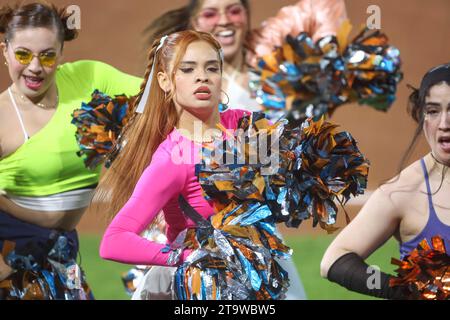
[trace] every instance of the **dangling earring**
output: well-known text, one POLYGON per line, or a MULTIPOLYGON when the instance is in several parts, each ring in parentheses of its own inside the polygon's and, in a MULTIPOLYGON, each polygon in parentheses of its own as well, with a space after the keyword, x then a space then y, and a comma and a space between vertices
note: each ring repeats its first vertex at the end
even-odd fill
POLYGON ((9 63, 8 65, 7 61, 4 62, 5 66, 9 66, 9 63))
POLYGON ((224 109, 228 108, 228 105, 230 101, 230 99, 226 92, 223 90, 220 91, 223 92, 225 95, 227 99, 227 102, 225 103, 221 101, 221 104, 226 108, 224 109))

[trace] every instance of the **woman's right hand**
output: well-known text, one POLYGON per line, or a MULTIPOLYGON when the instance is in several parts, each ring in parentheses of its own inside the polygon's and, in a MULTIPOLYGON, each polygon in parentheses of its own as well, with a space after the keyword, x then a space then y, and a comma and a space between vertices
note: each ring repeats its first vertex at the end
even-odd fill
POLYGON ((0 281, 2 281, 9 277, 13 272, 14 271, 5 261, 1 253, 0 256, 0 281))

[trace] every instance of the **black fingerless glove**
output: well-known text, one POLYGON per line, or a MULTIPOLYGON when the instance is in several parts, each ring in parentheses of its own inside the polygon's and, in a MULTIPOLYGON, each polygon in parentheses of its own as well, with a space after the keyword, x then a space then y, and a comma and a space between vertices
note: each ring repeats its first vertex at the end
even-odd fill
POLYGON ((363 294, 385 299, 398 300, 406 299, 407 298, 402 288, 389 286, 389 281, 392 276, 380 271, 379 273, 380 279, 378 288, 369 288, 370 278, 374 276, 372 272, 368 272, 369 267, 360 256, 352 252, 344 255, 335 261, 328 271, 327 278, 332 282, 334 282, 350 290, 363 294))

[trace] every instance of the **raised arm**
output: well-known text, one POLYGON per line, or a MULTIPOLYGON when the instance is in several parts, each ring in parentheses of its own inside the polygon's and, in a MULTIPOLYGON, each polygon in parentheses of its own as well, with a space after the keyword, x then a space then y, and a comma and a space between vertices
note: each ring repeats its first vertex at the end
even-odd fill
POLYGON ((254 54, 249 54, 249 63, 253 66, 255 66, 257 58, 269 53, 273 51, 274 47, 282 45, 287 35, 297 36, 301 32, 305 31, 311 34, 314 41, 328 35, 335 35, 342 23, 347 19, 346 8, 343 0, 300 0, 295 4, 281 8, 277 15, 268 19, 262 23, 260 28, 254 30, 250 38, 250 47, 254 50, 254 54))
POLYGON ((74 86, 76 86, 80 83, 84 83, 82 91, 77 93, 87 97, 96 89, 107 95, 112 96, 123 94, 125 94, 130 97, 139 93, 142 80, 141 78, 125 73, 108 64, 100 61, 86 60, 80 60, 75 62, 63 65, 69 74, 74 86))
MULTIPOLYGON (((171 199, 178 196, 181 192, 184 186, 186 178, 186 172, 182 165, 177 165, 173 163, 168 155, 162 155, 157 151, 153 157, 151 164, 147 167, 137 184, 131 197, 125 205, 119 212, 108 227, 103 237, 100 247, 100 256, 105 259, 131 264, 154 265, 167 266, 168 253, 162 253, 161 251, 165 246, 161 244, 148 240, 140 236, 141 232, 146 229, 166 203, 171 199)), ((182 262, 187 253, 186 251, 182 258, 182 262)))

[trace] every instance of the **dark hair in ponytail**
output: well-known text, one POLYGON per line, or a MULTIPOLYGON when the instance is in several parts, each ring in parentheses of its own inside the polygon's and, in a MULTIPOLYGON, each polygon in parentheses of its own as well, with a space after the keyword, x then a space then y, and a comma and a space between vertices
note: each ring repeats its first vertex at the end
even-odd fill
MULTIPOLYGON (((410 96, 409 94, 407 109, 408 113, 418 125, 417 126, 412 139, 401 159, 398 169, 397 179, 406 164, 406 163, 416 147, 418 139, 421 134, 422 133, 425 119, 424 110, 425 112, 425 102, 426 98, 429 94, 430 88, 441 83, 446 83, 450 86, 450 64, 448 63, 433 68, 424 75, 419 88, 415 88, 410 85, 406 85, 412 90, 410 96)), ((439 188, 435 193, 441 188, 439 188)))
MULTIPOLYGON (((154 40, 159 38, 165 35, 173 33, 187 30, 192 29, 191 24, 191 18, 195 15, 201 4, 201 0, 190 0, 187 5, 178 9, 173 10, 169 11, 152 21, 148 27, 144 31, 144 33, 147 37, 147 44, 152 44, 154 40)), ((250 6, 248 0, 240 0, 241 3, 247 11, 249 20, 250 22, 250 6)))
POLYGON ((78 33, 76 29, 69 29, 67 21, 70 16, 67 12, 66 8, 58 9, 55 5, 44 2, 35 2, 30 4, 11 6, 7 5, 0 7, 0 33, 5 34, 5 41, 8 42, 12 40, 16 31, 28 28, 55 28, 58 34, 58 38, 62 45, 66 41, 70 41, 76 38, 78 33))
POLYGON ((0 7, 0 33, 6 33, 7 27, 9 23, 12 18, 13 14, 13 10, 11 7, 7 6, 2 6, 4 7, 0 7))
MULTIPOLYGON (((417 126, 413 135, 413 137, 410 143, 402 157, 398 169, 399 174, 404 168, 406 163, 413 152, 417 144, 419 138, 422 132, 424 123, 424 101, 420 103, 419 96, 419 89, 415 88, 408 84, 407 87, 412 90, 408 99, 407 110, 408 113, 418 125, 417 126)), ((427 92, 428 95, 428 89, 427 92)))

